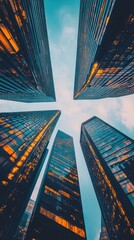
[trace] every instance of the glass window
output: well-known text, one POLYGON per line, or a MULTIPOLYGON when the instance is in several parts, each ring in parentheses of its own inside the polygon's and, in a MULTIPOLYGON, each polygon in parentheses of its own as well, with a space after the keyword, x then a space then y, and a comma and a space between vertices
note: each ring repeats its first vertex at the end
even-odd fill
POLYGON ((115 176, 118 182, 119 181, 120 181, 128 177, 126 175, 123 171, 121 171, 117 173, 116 172, 115 176))
POLYGON ((123 189, 125 193, 130 193, 134 191, 134 186, 129 180, 128 178, 126 181, 125 179, 122 183, 121 181, 120 184, 123 189))

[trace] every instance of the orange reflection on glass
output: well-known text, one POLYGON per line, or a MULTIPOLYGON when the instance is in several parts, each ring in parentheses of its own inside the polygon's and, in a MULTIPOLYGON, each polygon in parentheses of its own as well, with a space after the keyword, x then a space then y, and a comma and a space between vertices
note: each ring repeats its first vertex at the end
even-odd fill
POLYGON ((103 74, 103 69, 99 69, 96 74, 96 76, 99 76, 103 74))
MULTIPOLYGON (((58 111, 52 119, 51 117, 51 119, 44 127, 44 128, 37 136, 34 140, 29 146, 22 156, 21 156, 20 160, 16 163, 16 167, 18 168, 21 167, 26 160, 27 158, 30 154, 34 148, 34 147, 41 139, 45 132, 48 128, 50 124, 54 121, 57 116, 59 115, 60 111, 58 111)), ((12 180, 16 172, 15 172, 13 176, 12 171, 15 168, 12 168, 10 173, 8 175, 8 179, 11 180, 12 180)), ((6 150, 11 152, 11 150, 14 151, 11 149, 10 148, 7 144, 7 146, 3 146, 6 147, 6 150)), ((25 177, 26 179, 25 175, 23 178, 25 177)))
POLYGON ((134 185, 132 183, 128 183, 126 187, 128 192, 130 193, 130 192, 134 191, 134 185))
POLYGON ((67 178, 63 176, 60 178, 72 184, 74 184, 74 182, 67 178))
POLYGON ((2 182, 3 185, 8 185, 8 182, 4 180, 2 182))
POLYGON ((14 175, 10 173, 8 175, 8 179, 11 180, 14 178, 14 175))
POLYGON ((73 232, 82 237, 85 237, 85 231, 83 229, 79 228, 76 226, 71 224, 66 220, 61 217, 60 217, 49 211, 41 207, 40 209, 40 213, 52 220, 59 224, 60 225, 68 229, 73 232))
POLYGON ((78 192, 72 191, 74 195, 75 194, 76 196, 80 196, 78 192))
POLYGON ((13 157, 16 159, 18 156, 16 152, 14 152, 12 156, 13 157))
POLYGON ((15 160, 11 155, 10 160, 10 161, 15 162, 15 160))
POLYGON ((10 127, 10 124, 6 124, 5 127, 10 127))
POLYGON ((106 0, 104 0, 102 3, 100 10, 100 13, 98 19, 98 27, 99 27, 102 19, 103 13, 105 8, 106 0))
POLYGON ((107 16, 106 21, 106 26, 108 24, 110 17, 111 16, 107 16))
POLYGON ((16 13, 15 16, 17 22, 20 27, 22 26, 22 22, 20 18, 16 13))
POLYGON ((59 193, 66 197, 66 198, 70 198, 70 194, 66 193, 65 191, 59 190, 59 193))
MULTIPOLYGON (((0 40, 6 48, 12 55, 14 52, 11 47, 8 41, 5 37, 1 31, 0 32, 0 40)), ((3 49, 3 48, 2 47, 2 49, 3 49)))
POLYGON ((16 131, 13 130, 10 130, 9 133, 12 134, 16 131))
POLYGON ((101 69, 101 68, 97 71, 96 75, 97 77, 102 75, 104 73, 113 74, 114 72, 114 74, 120 69, 116 68, 112 67, 113 68, 109 68, 101 69))
POLYGON ((23 163, 22 161, 18 161, 17 166, 20 167, 24 164, 23 163))
POLYGON ((18 73, 17 72, 15 69, 11 69, 11 72, 14 74, 18 73))
POLYGON ((119 41, 118 40, 114 40, 113 44, 114 42, 114 45, 117 45, 119 41))
POLYGON ((125 173, 124 172, 120 172, 116 175, 115 176, 117 180, 118 181, 119 181, 127 177, 125 173))
POLYGON ((134 234, 134 228, 130 228, 130 231, 133 236, 134 234))
POLYGON ((9 30, 3 25, 5 24, 0 24, 0 31, 1 29, 0 34, 0 39, 3 44, 11 54, 12 54, 19 51, 19 48, 17 44, 9 30))
POLYGON ((23 18, 26 19, 26 13, 23 9, 22 14, 23 18))
POLYGON ((9 145, 5 145, 3 148, 10 156, 14 151, 9 145))
POLYGON ((130 14, 129 19, 128 17, 128 22, 133 23, 134 21, 134 15, 130 14))
POLYGON ((51 172, 48 172, 48 175, 53 176, 55 175, 51 172))
POLYGON ((11 173, 8 174, 8 178, 9 180, 13 180, 14 176, 19 170, 19 168, 15 167, 13 169, 12 167, 11 173))
POLYGON ((15 167, 13 168, 11 173, 14 174, 18 172, 19 168, 17 167, 15 167))
POLYGON ((88 79, 86 82, 75 96, 75 98, 79 96, 86 88, 90 83, 92 78, 95 74, 98 68, 99 65, 96 61, 92 66, 88 79))
POLYGON ((60 196, 59 192, 58 192, 51 188, 47 186, 45 186, 45 189, 49 191, 50 192, 54 193, 55 195, 60 196))
POLYGON ((13 10, 13 12, 15 12, 17 8, 16 4, 13 3, 13 0, 9 0, 12 8, 13 10))
POLYGON ((87 83, 88 85, 90 83, 91 79, 95 73, 98 67, 98 63, 96 62, 95 62, 92 67, 89 77, 87 83))

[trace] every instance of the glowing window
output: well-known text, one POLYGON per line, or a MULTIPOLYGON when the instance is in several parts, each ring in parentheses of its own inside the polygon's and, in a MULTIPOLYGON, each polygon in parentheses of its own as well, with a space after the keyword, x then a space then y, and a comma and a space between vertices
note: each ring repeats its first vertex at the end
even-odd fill
POLYGON ((0 39, 3 44, 10 53, 13 54, 19 51, 19 48, 17 44, 9 30, 3 25, 5 24, 0 24, 0 39))
POLYGON ((126 175, 124 172, 120 171, 119 173, 115 174, 115 176, 118 182, 119 181, 120 181, 128 177, 126 175))
POLYGON ((134 191, 134 185, 127 179, 127 180, 122 181, 124 182, 120 182, 120 184, 122 187, 125 193, 129 193, 134 191))

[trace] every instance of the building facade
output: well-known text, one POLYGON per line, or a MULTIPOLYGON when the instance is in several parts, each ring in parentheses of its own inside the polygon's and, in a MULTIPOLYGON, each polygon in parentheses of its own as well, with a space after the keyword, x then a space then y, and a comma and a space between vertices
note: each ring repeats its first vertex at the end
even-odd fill
POLYGON ((132 94, 134 93, 134 64, 133 57, 134 39, 134 35, 133 31, 134 25, 133 0, 121 0, 81 0, 80 7, 79 27, 78 36, 77 56, 76 63, 75 81, 74 92, 74 99, 97 99, 111 97, 117 97, 132 94))
POLYGON ((26 102, 36 102, 55 101, 55 94, 53 80, 50 57, 48 40, 45 16, 44 4, 44 0, 19 0, 1 0, 0 7, 0 75, 0 98, 8 100, 26 102))
POLYGON ((101 221, 101 228, 100 239, 98 240, 110 240, 108 234, 104 221, 102 216, 101 221))
POLYGON ((16 232, 13 238, 13 240, 24 240, 26 235, 26 234, 30 221, 34 207, 35 202, 31 199, 30 199, 27 206, 25 211, 20 222, 16 232))
POLYGON ((87 121, 82 124, 81 131, 81 136, 80 141, 83 152, 85 159, 91 178, 102 213, 104 220, 110 239, 119 240, 123 240, 127 239, 132 240, 134 237, 134 185, 129 173, 127 165, 131 163, 132 164, 134 160, 134 140, 133 140, 117 130, 97 117, 93 117, 87 121))
POLYGON ((82 209, 80 193, 76 163, 73 141, 72 137, 64 133, 65 132, 58 131, 51 153, 48 164, 47 169, 47 174, 44 180, 43 189, 38 201, 37 207, 29 228, 26 238, 27 240, 34 239, 41 240, 45 239, 50 240, 54 239, 57 240, 75 240, 86 239, 82 209))
POLYGON ((52 133, 58 119, 60 115, 60 111, 42 111, 30 112, 8 113, 0 113, 0 118, 0 183, 0 239, 5 240, 11 239, 17 228, 21 218, 24 212, 36 182, 44 162, 46 155, 46 149, 50 139, 52 133))

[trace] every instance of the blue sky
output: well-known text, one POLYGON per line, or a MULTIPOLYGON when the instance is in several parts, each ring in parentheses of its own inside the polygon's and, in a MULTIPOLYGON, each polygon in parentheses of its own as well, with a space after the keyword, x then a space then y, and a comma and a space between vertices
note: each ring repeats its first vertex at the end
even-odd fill
POLYGON ((45 0, 45 7, 47 24, 51 57, 53 73, 57 102, 55 103, 37 103, 29 104, 0 100, 0 111, 10 112, 19 111, 57 109, 61 109, 62 114, 55 130, 48 149, 51 149, 52 143, 58 129, 59 129, 74 137, 75 149, 77 159, 78 167, 84 210, 85 221, 86 223, 88 240, 99 240, 100 224, 100 211, 93 189, 91 182, 79 144, 80 128, 81 123, 94 115, 98 116, 134 139, 134 116, 133 111, 134 95, 119 98, 85 101, 81 101, 73 100, 73 93, 75 70, 77 40, 79 9, 79 0, 45 0))

